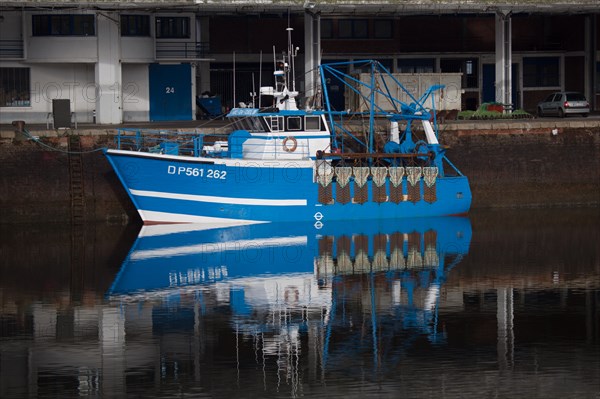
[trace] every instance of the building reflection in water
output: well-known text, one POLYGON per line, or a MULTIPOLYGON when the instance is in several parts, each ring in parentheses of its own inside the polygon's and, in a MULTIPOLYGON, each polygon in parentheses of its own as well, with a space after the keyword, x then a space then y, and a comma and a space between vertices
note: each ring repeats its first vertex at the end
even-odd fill
MULTIPOLYGON (((598 351, 599 340, 598 312, 598 252, 588 252, 588 276, 572 275, 554 266, 549 274, 547 265, 534 265, 528 282, 482 265, 488 253, 489 236, 482 241, 472 240, 471 221, 460 217, 362 223, 326 223, 322 226, 265 224, 220 228, 195 225, 144 226, 102 298, 84 290, 79 300, 52 301, 30 297, 19 302, 17 293, 3 296, 1 396, 70 394, 122 396, 152 392, 221 395, 243 392, 250 394, 286 392, 292 396, 321 392, 344 394, 355 389, 375 392, 382 384, 406 390, 417 384, 409 376, 435 372, 428 393, 439 390, 442 383, 447 391, 489 392, 463 376, 465 371, 480 373, 515 371, 515 340, 519 338, 528 357, 537 352, 528 345, 538 340, 583 351, 586 343, 598 351), (553 328, 564 317, 583 328, 573 332, 544 331, 545 338, 527 320, 539 310, 546 312, 545 323, 553 328), (470 249, 480 255, 474 261, 470 249), (473 355, 478 365, 468 362, 473 355)), ((591 376, 600 369, 597 362, 588 369, 591 376)), ((574 358, 567 366, 586 361, 574 358)))
MULTIPOLYGON (((194 332, 195 336, 205 335, 201 324, 225 317, 231 334, 235 337, 235 359, 238 372, 240 363, 240 342, 251 343, 261 358, 254 358, 262 368, 276 367, 278 382, 283 378, 294 386, 299 382, 299 368, 302 352, 312 348, 312 374, 327 372, 328 364, 346 356, 371 356, 373 369, 379 368, 387 355, 381 340, 402 340, 404 346, 423 334, 433 343, 443 342, 444 332, 437 326, 437 310, 441 286, 447 274, 468 251, 471 235, 470 221, 464 217, 386 222, 374 222, 359 226, 346 223, 332 223, 316 228, 312 225, 258 225, 207 230, 204 226, 145 226, 109 292, 110 302, 129 307, 152 303, 152 330, 161 334, 194 332), (273 360, 273 365, 266 365, 267 359, 273 360)), ((168 364, 160 364, 160 370, 169 370, 168 364)), ((161 356, 162 362, 168 362, 168 357, 161 356)))

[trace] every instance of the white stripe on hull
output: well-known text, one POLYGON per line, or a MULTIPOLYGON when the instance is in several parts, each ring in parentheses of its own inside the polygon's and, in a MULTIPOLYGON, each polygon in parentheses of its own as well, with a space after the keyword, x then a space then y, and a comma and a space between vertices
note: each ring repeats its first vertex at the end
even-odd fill
POLYGON ((223 227, 240 225, 262 223, 266 223, 266 221, 235 219, 213 217, 209 217, 192 215, 172 213, 141 210, 137 210, 144 223, 195 223, 212 224, 216 227, 223 227))
POLYGON ((196 223, 174 223, 170 224, 164 224, 146 225, 142 226, 138 234, 138 238, 143 237, 147 237, 166 236, 172 234, 176 234, 190 232, 196 232, 229 227, 233 227, 229 224, 217 223, 204 223, 200 224, 196 223))
POLYGON ((221 204, 248 205, 282 206, 307 206, 307 199, 288 199, 290 200, 280 199, 272 200, 268 199, 246 198, 223 197, 215 196, 180 194, 141 190, 135 190, 131 189, 130 191, 132 195, 139 196, 170 199, 183 200, 201 202, 207 202, 221 204))
POLYGON ((287 237, 265 238, 212 243, 207 243, 185 246, 164 248, 149 250, 142 250, 133 252, 130 256, 130 260, 140 260, 158 257, 168 257, 195 254, 210 253, 216 253, 231 250, 235 251, 252 250, 262 248, 288 246, 307 245, 307 236, 297 236, 295 237, 287 237))

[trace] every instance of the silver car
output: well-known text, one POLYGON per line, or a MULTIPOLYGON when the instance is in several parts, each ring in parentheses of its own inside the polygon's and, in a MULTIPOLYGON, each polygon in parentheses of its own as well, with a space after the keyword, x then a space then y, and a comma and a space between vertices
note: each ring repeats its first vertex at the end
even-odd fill
POLYGON ((588 116, 590 109, 588 101, 583 94, 576 92, 557 92, 550 95, 544 100, 537 105, 537 112, 538 116, 555 115, 562 118, 570 114, 580 114, 585 117, 588 116))

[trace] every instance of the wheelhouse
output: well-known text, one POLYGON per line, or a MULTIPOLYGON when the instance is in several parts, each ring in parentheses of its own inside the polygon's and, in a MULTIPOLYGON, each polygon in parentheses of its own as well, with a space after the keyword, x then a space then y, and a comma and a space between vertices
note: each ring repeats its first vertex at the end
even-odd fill
POLYGON ((254 113, 246 115, 238 115, 232 112, 229 116, 233 126, 234 130, 245 130, 251 133, 273 133, 286 132, 291 134, 303 132, 326 132, 328 131, 326 122, 322 113, 316 113, 312 115, 307 115, 303 112, 297 114, 285 115, 274 113, 254 113))

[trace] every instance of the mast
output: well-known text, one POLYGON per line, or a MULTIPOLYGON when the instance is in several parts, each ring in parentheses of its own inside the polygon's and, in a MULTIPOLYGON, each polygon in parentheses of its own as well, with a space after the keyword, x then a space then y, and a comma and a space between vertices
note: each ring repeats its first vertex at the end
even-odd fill
MULTIPOLYGON (((297 48, 295 50, 291 42, 291 32, 294 28, 287 28, 288 34, 288 50, 281 53, 281 57, 278 61, 274 46, 273 48, 274 78, 274 87, 260 87, 260 95, 266 95, 273 96, 275 107, 280 110, 296 111, 298 110, 295 97, 299 95, 295 88, 295 83, 292 79, 292 84, 291 91, 289 86, 290 74, 294 75, 294 64, 293 57, 295 57, 297 48)), ((261 105, 259 98, 259 109, 261 105)), ((262 61, 262 52, 261 54, 261 63, 262 61)))
POLYGON ((262 50, 260 51, 259 62, 259 82, 258 103, 258 107, 260 110, 261 106, 261 91, 260 93, 262 86, 262 50))
POLYGON ((236 80, 235 55, 235 50, 233 53, 233 100, 232 109, 235 108, 236 108, 236 80))
MULTIPOLYGON (((294 60, 295 56, 296 56, 294 48, 292 44, 291 38, 291 34, 293 30, 293 28, 289 27, 285 29, 288 33, 288 64, 291 68, 291 73, 292 91, 295 91, 295 69, 294 64, 295 66, 294 60)), ((287 85, 290 80, 289 74, 290 72, 288 69, 288 73, 286 85, 287 85)))

